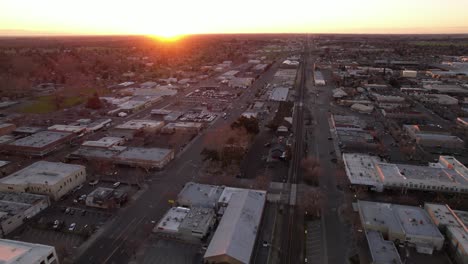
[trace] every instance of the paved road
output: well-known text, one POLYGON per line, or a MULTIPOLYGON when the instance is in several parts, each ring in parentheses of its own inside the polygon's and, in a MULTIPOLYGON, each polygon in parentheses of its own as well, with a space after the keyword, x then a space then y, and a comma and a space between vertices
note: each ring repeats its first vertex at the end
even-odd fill
MULTIPOLYGON (((309 138, 309 155, 319 158, 322 173, 320 178, 319 185, 325 197, 325 201, 322 206, 322 214, 323 254, 322 259, 324 263, 332 263, 341 264, 346 263, 349 236, 349 232, 343 222, 342 222, 338 213, 340 206, 343 202, 343 194, 336 187, 336 171, 335 164, 331 162, 331 157, 329 153, 334 150, 333 142, 327 139, 331 136, 329 122, 328 123, 329 116, 330 102, 332 86, 328 85, 324 87, 315 87, 312 82, 309 86, 315 94, 319 90, 318 97, 311 95, 309 108, 310 107, 314 122, 312 137, 309 138)), ((309 65, 311 73, 314 62, 312 57, 309 65)))
MULTIPOLYGON (((140 197, 126 208, 119 212, 117 216, 106 226, 102 233, 81 256, 76 259, 75 263, 91 264, 112 263, 128 263, 133 257, 138 248, 148 237, 152 229, 153 225, 150 221, 158 221, 169 207, 168 199, 174 199, 185 183, 194 179, 194 173, 201 162, 200 153, 204 147, 205 137, 205 132, 195 138, 195 139, 177 159, 173 161, 161 173, 155 173, 151 179, 148 189, 142 193, 140 197)), ((276 70, 277 64, 259 78, 254 84, 253 88, 246 91, 237 101, 236 106, 242 106, 253 98, 255 93, 255 88, 266 83, 276 70)), ((246 109, 242 107, 236 107, 231 110, 227 121, 220 118, 208 129, 214 129, 232 123, 246 109)))

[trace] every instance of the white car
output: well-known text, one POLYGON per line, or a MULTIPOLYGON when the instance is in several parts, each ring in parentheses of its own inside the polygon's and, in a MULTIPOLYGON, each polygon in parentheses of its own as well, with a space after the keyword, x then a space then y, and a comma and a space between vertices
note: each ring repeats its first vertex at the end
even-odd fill
POLYGON ((120 186, 121 182, 117 182, 113 184, 113 187, 116 188, 120 186))
POLYGON ((74 231, 74 230, 76 227, 76 223, 72 223, 69 228, 69 231, 74 231))

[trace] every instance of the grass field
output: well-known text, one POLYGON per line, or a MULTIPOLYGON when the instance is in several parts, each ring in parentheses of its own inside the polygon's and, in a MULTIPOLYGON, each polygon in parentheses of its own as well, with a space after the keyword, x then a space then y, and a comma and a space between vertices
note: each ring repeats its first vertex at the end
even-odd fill
MULTIPOLYGON (((30 105, 26 106, 22 109, 22 112, 27 113, 34 113, 43 114, 53 112, 57 110, 56 106, 54 102, 54 98, 53 94, 48 96, 38 97, 36 101, 32 102, 30 105)), ((71 107, 85 102, 86 98, 78 96, 74 96, 70 97, 65 97, 61 105, 61 109, 71 107)))
POLYGON ((83 89, 78 92, 74 91, 73 92, 69 91, 64 91, 60 93, 65 95, 62 103, 60 109, 57 109, 54 101, 55 95, 42 96, 37 98, 30 104, 22 108, 22 112, 27 113, 31 113, 44 114, 53 112, 58 110, 75 106, 86 102, 88 96, 92 95, 93 93, 98 92, 100 96, 106 93, 102 90, 97 91, 96 89, 91 88, 87 89, 83 89))

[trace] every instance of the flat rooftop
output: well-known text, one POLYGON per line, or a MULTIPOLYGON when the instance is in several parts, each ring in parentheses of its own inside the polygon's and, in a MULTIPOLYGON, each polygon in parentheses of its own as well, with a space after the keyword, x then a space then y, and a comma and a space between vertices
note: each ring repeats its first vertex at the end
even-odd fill
POLYGON ((372 230, 373 227, 381 229, 387 226, 389 232, 398 233, 403 233, 407 236, 415 236, 436 237, 438 238, 443 237, 435 224, 431 220, 425 210, 419 207, 393 204, 364 201, 358 201, 359 210, 363 223, 368 229, 372 230))
POLYGON ((179 207, 173 207, 169 209, 169 210, 163 217, 159 222, 156 227, 156 230, 159 230, 167 232, 174 232, 174 233, 178 232, 178 231, 183 219, 186 217, 190 210, 189 208, 179 207))
POLYGON ((20 126, 22 127, 18 127, 13 131, 16 133, 22 133, 33 134, 41 131, 45 129, 41 127, 34 127, 20 126))
POLYGON ((401 259, 399 254, 393 242, 385 240, 380 232, 374 231, 366 231, 366 236, 370 252, 374 263, 383 264, 402 264, 401 259))
POLYGON ((119 154, 118 154, 117 158, 121 159, 134 160, 160 161, 165 159, 168 155, 170 155, 173 151, 172 149, 156 148, 146 148, 128 147, 119 154))
POLYGON ((86 141, 82 144, 83 146, 100 147, 109 147, 123 143, 125 141, 123 138, 117 137, 103 137, 103 138, 93 141, 86 141))
POLYGON ((250 263, 251 258, 259 228, 266 200, 266 194, 254 191, 247 190, 233 194, 231 199, 211 241, 205 253, 204 258, 217 257, 215 256, 227 255, 235 259, 241 263, 250 263))
POLYGON ((181 191, 178 195, 178 202, 183 205, 187 205, 201 207, 207 207, 214 208, 216 205, 224 189, 224 187, 214 185, 200 184, 192 182, 188 182, 181 191))
POLYGON ((25 264, 36 263, 39 259, 49 255, 53 250, 54 252, 54 247, 40 244, 36 244, 18 241, 4 239, 0 239, 0 264, 25 264))
POLYGON ((290 88, 278 87, 277 87, 272 90, 272 91, 269 98, 273 101, 286 101, 288 97, 289 89, 290 88))
POLYGON ((161 127, 164 123, 165 122, 150 120, 132 120, 120 125, 119 125, 114 128, 119 129, 130 129, 135 130, 147 128, 157 128, 161 127))
POLYGON ((73 136, 73 133, 53 131, 42 131, 29 136, 17 140, 9 144, 9 145, 13 146, 22 147, 43 148, 49 145, 73 136))
POLYGON ((42 184, 53 185, 72 174, 78 171, 85 170, 85 167, 80 165, 62 163, 58 162, 38 161, 27 167, 8 176, 4 178, 0 179, 0 184, 18 185, 31 184, 42 184))

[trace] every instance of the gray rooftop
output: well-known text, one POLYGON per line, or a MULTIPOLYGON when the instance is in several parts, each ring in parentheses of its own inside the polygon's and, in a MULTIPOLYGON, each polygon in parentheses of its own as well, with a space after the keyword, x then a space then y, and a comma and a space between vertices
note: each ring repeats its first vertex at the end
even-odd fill
POLYGON ((0 192, 0 219, 5 219, 12 216, 23 213, 24 212, 32 207, 37 203, 44 200, 48 201, 48 197, 44 195, 39 195, 27 193, 14 193, 0 192))
POLYGON ((4 178, 0 179, 0 184, 18 185, 29 184, 44 184, 53 185, 64 178, 69 176, 72 173, 85 169, 85 167, 80 165, 69 164, 57 162, 39 161, 27 167, 8 176, 4 178))
POLYGON ((250 263, 250 261, 254 247, 266 199, 266 194, 254 191, 245 190, 244 192, 240 192, 233 194, 219 225, 205 253, 204 258, 226 255, 242 263, 250 263))
POLYGON ((154 148, 144 148, 128 147, 120 153, 120 154, 116 157, 120 159, 131 160, 137 160, 156 161, 160 161, 164 159, 174 151, 172 149, 154 148))
POLYGON ((281 87, 276 87, 278 88, 274 88, 272 91, 269 99, 273 101, 286 101, 288 97, 289 89, 287 88, 281 87))
POLYGON ((363 224, 367 229, 372 230, 375 228, 381 229, 387 227, 390 233, 402 233, 406 235, 413 236, 442 237, 442 236, 436 225, 432 222, 429 216, 424 209, 418 207, 393 204, 363 201, 358 201, 359 210, 363 224))
POLYGON ((27 137, 19 139, 9 144, 11 145, 21 147, 25 147, 42 148, 68 137, 69 137, 74 134, 72 133, 65 132, 49 131, 42 131, 27 137))
POLYGON ((374 264, 402 264, 401 259, 399 254, 393 242, 391 241, 384 240, 382 235, 380 232, 372 231, 366 231, 366 236, 369 248, 372 258, 374 264))
POLYGON ((188 182, 181 191, 178 195, 178 203, 184 206, 206 207, 213 208, 215 207, 222 192, 224 188, 219 186, 212 185, 200 184, 192 182, 188 182))

